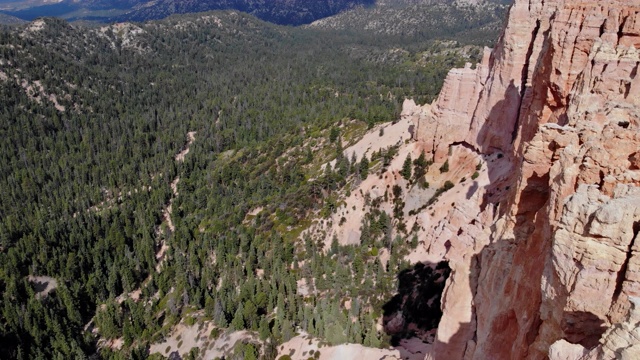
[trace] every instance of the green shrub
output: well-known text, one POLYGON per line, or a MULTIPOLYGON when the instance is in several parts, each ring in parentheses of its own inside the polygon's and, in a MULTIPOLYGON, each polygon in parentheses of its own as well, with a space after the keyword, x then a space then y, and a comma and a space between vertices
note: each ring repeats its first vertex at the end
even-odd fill
POLYGON ((213 328, 210 333, 209 338, 213 339, 217 339, 220 335, 221 334, 221 330, 218 328, 213 328))
POLYGON ((475 171, 471 177, 472 180, 474 180, 478 178, 479 176, 479 174, 476 170, 476 173, 475 171))
POLYGON ((335 127, 333 127, 330 129, 330 133, 329 138, 330 143, 334 143, 337 139, 340 134, 340 132, 339 128, 335 127))
POLYGON ((444 184, 443 188, 445 192, 446 191, 449 190, 454 187, 454 184, 450 181, 446 181, 444 184))
POLYGON ((447 159, 445 162, 439 169, 441 173, 445 173, 449 171, 449 164, 447 159))
POLYGON ((374 256, 378 256, 379 253, 377 248, 375 247, 373 247, 370 251, 370 255, 376 257, 374 256))

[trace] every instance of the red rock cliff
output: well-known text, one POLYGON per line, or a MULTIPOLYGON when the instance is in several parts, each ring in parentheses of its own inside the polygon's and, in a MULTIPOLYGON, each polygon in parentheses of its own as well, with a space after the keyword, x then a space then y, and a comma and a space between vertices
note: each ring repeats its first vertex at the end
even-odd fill
POLYGON ((439 252, 450 261, 453 272, 443 297, 443 313, 432 357, 446 359, 517 359, 640 358, 640 332, 636 324, 640 317, 632 307, 640 293, 640 196, 640 79, 637 75, 640 58, 640 0, 583 1, 579 0, 517 0, 510 11, 507 27, 494 50, 485 52, 484 61, 475 68, 451 70, 438 100, 432 106, 412 111, 416 125, 415 139, 437 162, 452 161, 454 168, 459 153, 474 153, 486 169, 462 202, 457 200, 439 221, 435 210, 430 221, 438 221, 425 236, 429 253, 439 252))

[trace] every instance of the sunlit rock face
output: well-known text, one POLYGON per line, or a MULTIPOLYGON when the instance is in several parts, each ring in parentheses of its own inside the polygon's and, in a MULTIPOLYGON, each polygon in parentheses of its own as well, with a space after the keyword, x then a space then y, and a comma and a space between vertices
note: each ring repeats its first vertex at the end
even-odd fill
POLYGON ((408 103, 404 113, 414 121, 413 139, 439 165, 447 160, 452 171, 476 161, 483 165, 477 180, 454 201, 443 202, 416 219, 425 229, 421 234, 422 253, 431 260, 439 256, 448 261, 452 271, 442 297, 442 317, 431 354, 426 358, 469 359, 575 359, 584 357, 608 359, 614 357, 638 358, 637 314, 632 300, 640 294, 640 201, 640 80, 638 76, 640 37, 640 0, 580 1, 518 0, 510 10, 508 23, 495 49, 486 51, 481 64, 451 71, 435 104, 422 108, 408 103))

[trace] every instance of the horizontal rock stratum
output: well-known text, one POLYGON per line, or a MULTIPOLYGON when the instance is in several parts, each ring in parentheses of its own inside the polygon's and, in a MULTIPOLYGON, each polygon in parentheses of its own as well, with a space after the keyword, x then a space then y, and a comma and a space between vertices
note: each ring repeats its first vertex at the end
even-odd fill
POLYGON ((443 315, 430 359, 640 359, 639 309, 633 304, 640 303, 640 178, 640 79, 637 75, 640 62, 640 1, 517 0, 510 11, 508 23, 495 49, 486 51, 481 64, 451 71, 436 102, 430 106, 404 108, 415 123, 414 139, 438 164, 448 160, 455 169, 457 154, 473 152, 486 164, 488 177, 462 202, 456 202, 426 236, 425 245, 432 252, 441 248, 453 271, 443 296, 443 315))

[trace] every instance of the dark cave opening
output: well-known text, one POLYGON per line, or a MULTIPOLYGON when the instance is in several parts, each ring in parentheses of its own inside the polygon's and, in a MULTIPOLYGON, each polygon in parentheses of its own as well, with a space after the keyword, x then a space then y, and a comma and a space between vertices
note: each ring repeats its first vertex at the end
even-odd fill
POLYGON ((447 280, 451 272, 448 262, 442 261, 437 264, 419 263, 415 264, 413 268, 404 270, 398 274, 398 290, 396 295, 383 306, 383 326, 385 331, 391 338, 391 344, 396 347, 402 339, 417 337, 426 342, 431 343, 435 340, 435 334, 442 315, 441 304, 442 294, 447 280))

